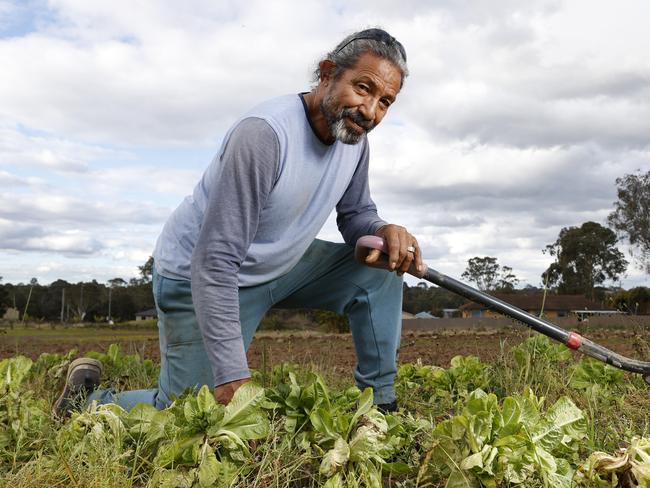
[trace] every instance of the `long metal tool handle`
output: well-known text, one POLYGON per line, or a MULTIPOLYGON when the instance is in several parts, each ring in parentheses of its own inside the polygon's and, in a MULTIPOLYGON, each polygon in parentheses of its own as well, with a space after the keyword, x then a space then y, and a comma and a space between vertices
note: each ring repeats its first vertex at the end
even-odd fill
MULTIPOLYGON (((645 381, 650 384, 650 362, 645 362, 628 358, 610 350, 582 336, 576 332, 566 330, 548 321, 530 314, 514 306, 465 284, 433 269, 425 266, 424 270, 418 273, 413 267, 409 270, 409 274, 426 280, 475 302, 482 304, 491 309, 512 318, 549 337, 564 344, 570 348, 618 368, 643 375, 645 381)), ((383 239, 376 236, 363 236, 356 243, 355 256, 359 262, 366 264, 365 259, 371 249, 377 249, 385 253, 388 249, 383 239)), ((386 269, 388 264, 386 259, 381 259, 370 266, 386 269)))

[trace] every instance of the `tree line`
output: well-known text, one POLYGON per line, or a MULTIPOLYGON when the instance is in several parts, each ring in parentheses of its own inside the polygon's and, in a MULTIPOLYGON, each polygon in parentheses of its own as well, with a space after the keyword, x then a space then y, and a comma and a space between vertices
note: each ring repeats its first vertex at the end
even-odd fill
MULTIPOLYGON (((616 180, 618 200, 614 204, 614 209, 607 218, 608 228, 591 220, 580 225, 562 228, 555 242, 547 245, 542 251, 553 257, 553 261, 541 275, 542 285, 552 292, 564 294, 582 294, 594 300, 603 300, 606 290, 602 285, 608 280, 615 282, 626 272, 629 263, 616 245, 622 240, 629 243, 637 266, 650 275, 650 172, 630 174, 616 180)), ((461 278, 474 283, 481 291, 494 292, 514 292, 519 280, 510 267, 500 265, 496 257, 487 256, 481 257, 470 258, 461 278)), ((618 289, 610 293, 608 305, 629 313, 650 313, 650 288, 638 287, 627 291, 618 289)), ((528 291, 536 290, 529 286, 528 291)))
POLYGON ((32 278, 28 284, 0 284, 0 316, 1 318, 9 307, 17 310, 21 321, 38 320, 67 323, 87 322, 126 321, 133 320, 136 313, 154 307, 151 281, 153 268, 153 258, 149 258, 145 264, 139 267, 140 278, 131 278, 128 282, 121 278, 113 278, 105 284, 96 281, 71 283, 61 279, 55 281, 48 285, 39 284, 36 278, 32 278))
MULTIPOLYGON (((630 174, 616 180, 618 200, 614 204, 614 209, 607 218, 610 228, 591 221, 585 222, 580 225, 562 228, 555 242, 547 245, 542 251, 554 257, 554 261, 541 275, 543 284, 559 293, 574 294, 583 294, 588 297, 595 298, 595 290, 607 280, 616 281, 625 273, 629 264, 622 253, 616 246, 619 240, 627 241, 630 245, 637 265, 650 275, 650 172, 643 174, 639 173, 630 174)), ((488 256, 482 257, 477 256, 468 260, 468 265, 461 277, 476 284, 478 288, 484 291, 513 291, 519 281, 510 267, 498 265, 497 258, 488 256)))

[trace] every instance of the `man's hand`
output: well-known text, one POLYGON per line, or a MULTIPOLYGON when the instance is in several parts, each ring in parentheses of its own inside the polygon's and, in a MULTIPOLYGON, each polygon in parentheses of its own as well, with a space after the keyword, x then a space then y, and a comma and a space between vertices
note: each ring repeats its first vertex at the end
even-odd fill
MULTIPOLYGON (((416 238, 407 231, 404 227, 393 224, 388 224, 377 230, 376 235, 384 239, 388 247, 388 265, 390 271, 396 271, 399 276, 408 271, 412 264, 415 264, 416 272, 421 273, 423 268, 422 261, 421 252, 416 238)), ((377 261, 381 255, 381 251, 374 249, 371 250, 366 258, 366 263, 371 264, 377 261)))
POLYGON ((231 400, 236 390, 242 385, 250 381, 250 378, 243 379, 237 380, 217 386, 214 390, 214 396, 216 401, 226 406, 231 400))

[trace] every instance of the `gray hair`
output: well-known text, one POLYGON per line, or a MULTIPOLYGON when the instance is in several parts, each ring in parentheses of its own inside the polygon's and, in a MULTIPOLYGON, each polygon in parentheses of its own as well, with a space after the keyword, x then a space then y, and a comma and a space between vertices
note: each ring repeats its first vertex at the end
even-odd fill
MULTIPOLYGON (((328 53, 321 60, 330 60, 337 64, 332 77, 337 80, 345 71, 354 67, 363 54, 370 53, 391 63, 401 71, 400 90, 409 73, 406 60, 406 55, 403 46, 397 40, 381 29, 368 29, 351 34, 338 44, 335 49, 328 53), (381 34, 381 40, 377 39, 377 34, 381 34)), ((314 71, 312 81, 317 84, 320 80, 321 73, 319 61, 314 71)))

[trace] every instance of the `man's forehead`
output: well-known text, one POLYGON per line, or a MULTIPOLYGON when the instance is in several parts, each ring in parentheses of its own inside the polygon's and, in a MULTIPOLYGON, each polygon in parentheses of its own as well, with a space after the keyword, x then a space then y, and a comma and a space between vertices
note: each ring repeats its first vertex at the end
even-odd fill
POLYGON ((359 58, 356 64, 348 70, 346 74, 349 79, 357 79, 366 77, 381 87, 396 94, 400 89, 402 78, 401 70, 390 61, 370 53, 364 53, 359 58))

